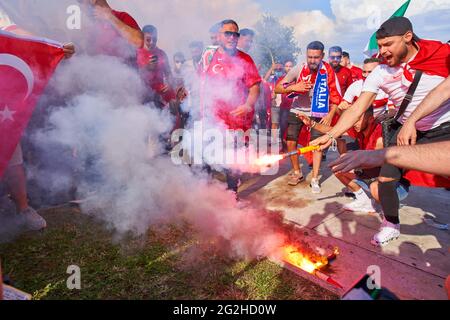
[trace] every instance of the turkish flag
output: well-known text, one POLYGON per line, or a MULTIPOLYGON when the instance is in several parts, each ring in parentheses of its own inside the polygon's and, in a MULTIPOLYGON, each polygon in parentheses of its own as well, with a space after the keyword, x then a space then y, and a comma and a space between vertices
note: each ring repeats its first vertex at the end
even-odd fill
POLYGON ((0 179, 6 169, 14 151, 20 140, 24 130, 27 126, 35 106, 38 100, 55 70, 57 66, 64 56, 62 45, 47 39, 28 38, 17 36, 7 32, 0 32, 0 179))

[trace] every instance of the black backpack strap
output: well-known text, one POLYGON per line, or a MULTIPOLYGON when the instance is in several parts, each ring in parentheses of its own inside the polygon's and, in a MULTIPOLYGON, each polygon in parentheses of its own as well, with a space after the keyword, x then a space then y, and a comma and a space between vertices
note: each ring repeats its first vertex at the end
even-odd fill
POLYGON ((412 84, 411 85, 405 97, 397 114, 394 119, 395 119, 395 121, 399 120, 400 118, 404 113, 408 107, 412 100, 416 90, 418 86, 418 84, 423 74, 423 71, 419 70, 417 70, 412 84))

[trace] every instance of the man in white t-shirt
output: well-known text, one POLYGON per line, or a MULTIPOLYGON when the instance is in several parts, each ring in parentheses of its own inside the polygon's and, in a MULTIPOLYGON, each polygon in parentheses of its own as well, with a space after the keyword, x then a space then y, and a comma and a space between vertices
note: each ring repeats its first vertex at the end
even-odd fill
MULTIPOLYGON (((338 108, 342 111, 347 110, 358 99, 362 92, 364 84, 364 82, 374 69, 380 65, 381 60, 376 58, 369 58, 364 61, 363 69, 363 80, 358 80, 351 84, 347 90, 343 98, 344 100, 338 108)), ((376 98, 373 104, 373 115, 376 120, 379 117, 386 112, 388 108, 395 108, 395 106, 389 101, 388 96, 383 90, 379 90, 376 98)))
MULTIPOLYGON (((22 150, 19 142, 4 174, 4 179, 8 187, 10 193, 16 205, 17 211, 25 227, 30 230, 40 230, 46 228, 46 222, 34 209, 29 206, 26 185, 26 177, 23 160, 22 150)), ((4 31, 24 36, 31 35, 28 31, 22 29, 14 23, 0 2, 0 32, 4 31)), ((75 52, 75 48, 73 44, 69 43, 63 46, 66 58, 70 58, 75 52)))
MULTIPOLYGON (((383 24, 377 32, 377 38, 380 52, 386 63, 375 68, 364 84, 361 96, 348 111, 344 113, 336 126, 326 135, 312 142, 313 145, 320 145, 324 148, 329 146, 338 137, 346 132, 374 102, 380 89, 387 93, 389 98, 398 110, 407 94, 415 75, 418 70, 423 72, 422 77, 408 107, 397 123, 393 127, 396 133, 391 141, 386 141, 390 145, 402 144, 406 139, 397 139, 397 135, 404 136, 404 131, 409 132, 410 137, 407 143, 423 143, 450 140, 450 100, 445 101, 442 105, 431 108, 418 107, 427 94, 446 79, 450 72, 450 46, 441 42, 419 39, 413 32, 413 26, 407 18, 400 17, 390 19, 383 24)), ((379 190, 380 200, 385 218, 379 233, 374 236, 372 244, 382 246, 400 237, 399 200, 396 191, 396 185, 403 175, 403 170, 387 164, 382 166, 379 179, 380 185, 379 190)))

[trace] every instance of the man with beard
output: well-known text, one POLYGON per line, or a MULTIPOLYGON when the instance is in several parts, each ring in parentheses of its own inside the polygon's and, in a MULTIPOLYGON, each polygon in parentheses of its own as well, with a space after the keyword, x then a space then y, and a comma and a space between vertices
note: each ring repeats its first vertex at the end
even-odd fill
MULTIPOLYGON (((333 69, 329 64, 324 61, 324 45, 318 41, 314 41, 307 46, 307 63, 303 65, 299 65, 290 71, 283 80, 283 81, 276 86, 275 94, 294 94, 298 96, 293 103, 293 107, 297 108, 304 112, 313 116, 312 120, 331 126, 332 120, 336 113, 337 107, 341 102, 342 98, 339 92, 339 84, 333 69), (325 94, 317 100, 317 93, 323 92, 325 94)), ((296 150, 299 137, 303 124, 295 115, 291 113, 288 120, 287 144, 289 152, 296 150)), ((312 192, 316 194, 321 193, 321 189, 319 181, 319 173, 322 160, 322 151, 313 153, 313 173, 311 183, 312 192)), ((299 157, 296 155, 291 157, 292 166, 294 170, 289 181, 289 185, 295 186, 304 180, 299 164, 299 157)), ((320 132, 312 129, 311 134, 312 139, 316 138, 320 136, 320 132)))
POLYGON ((332 67, 338 79, 341 91, 340 92, 343 97, 347 90, 353 82, 353 78, 352 73, 349 69, 341 66, 342 57, 343 51, 342 53, 342 48, 338 46, 334 46, 329 49, 329 63, 332 67))
MULTIPOLYGON (((380 53, 387 63, 377 67, 365 81, 362 94, 349 110, 343 114, 337 125, 324 136, 312 142, 313 145, 319 145, 325 148, 332 144, 334 140, 346 132, 373 103, 380 89, 386 92, 391 100, 398 109, 404 101, 409 103, 403 113, 397 115, 396 120, 389 128, 393 133, 389 141, 385 141, 387 146, 402 145, 408 145, 412 143, 424 143, 450 140, 450 101, 446 101, 437 108, 431 109, 417 108, 429 93, 449 76, 450 70, 450 46, 437 41, 421 40, 414 34, 412 23, 405 17, 396 17, 386 21, 376 33, 380 53), (413 95, 407 93, 414 82, 418 84, 413 95), (405 136, 404 131, 409 132, 405 136)), ((397 183, 403 178, 403 171, 391 164, 384 164, 381 169, 379 180, 379 189, 380 201, 385 219, 382 224, 380 231, 374 236, 372 243, 377 246, 383 246, 400 237, 399 200, 396 190, 397 183)))
MULTIPOLYGON (((221 27, 218 36, 219 46, 217 49, 211 48, 204 53, 201 64, 204 87, 202 100, 204 101, 201 112, 203 117, 212 119, 220 125, 224 125, 229 130, 241 130, 245 132, 251 129, 255 110, 255 105, 259 97, 261 78, 254 62, 249 55, 237 49, 238 41, 240 36, 238 24, 232 20, 225 20, 220 23, 221 27)), ((239 174, 228 172, 227 177, 228 188, 237 193, 240 178, 239 174)))

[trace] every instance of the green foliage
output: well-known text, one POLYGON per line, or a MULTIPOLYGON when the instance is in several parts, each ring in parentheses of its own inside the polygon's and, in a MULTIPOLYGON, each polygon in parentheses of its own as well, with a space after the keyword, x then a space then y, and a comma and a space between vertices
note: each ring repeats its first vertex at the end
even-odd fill
POLYGON ((288 61, 296 62, 296 57, 302 52, 294 36, 294 28, 282 24, 277 17, 269 15, 263 15, 260 21, 256 24, 255 29, 257 35, 255 41, 255 45, 252 54, 256 61, 257 65, 261 65, 263 71, 265 72, 271 67, 273 62, 282 64, 288 61))

